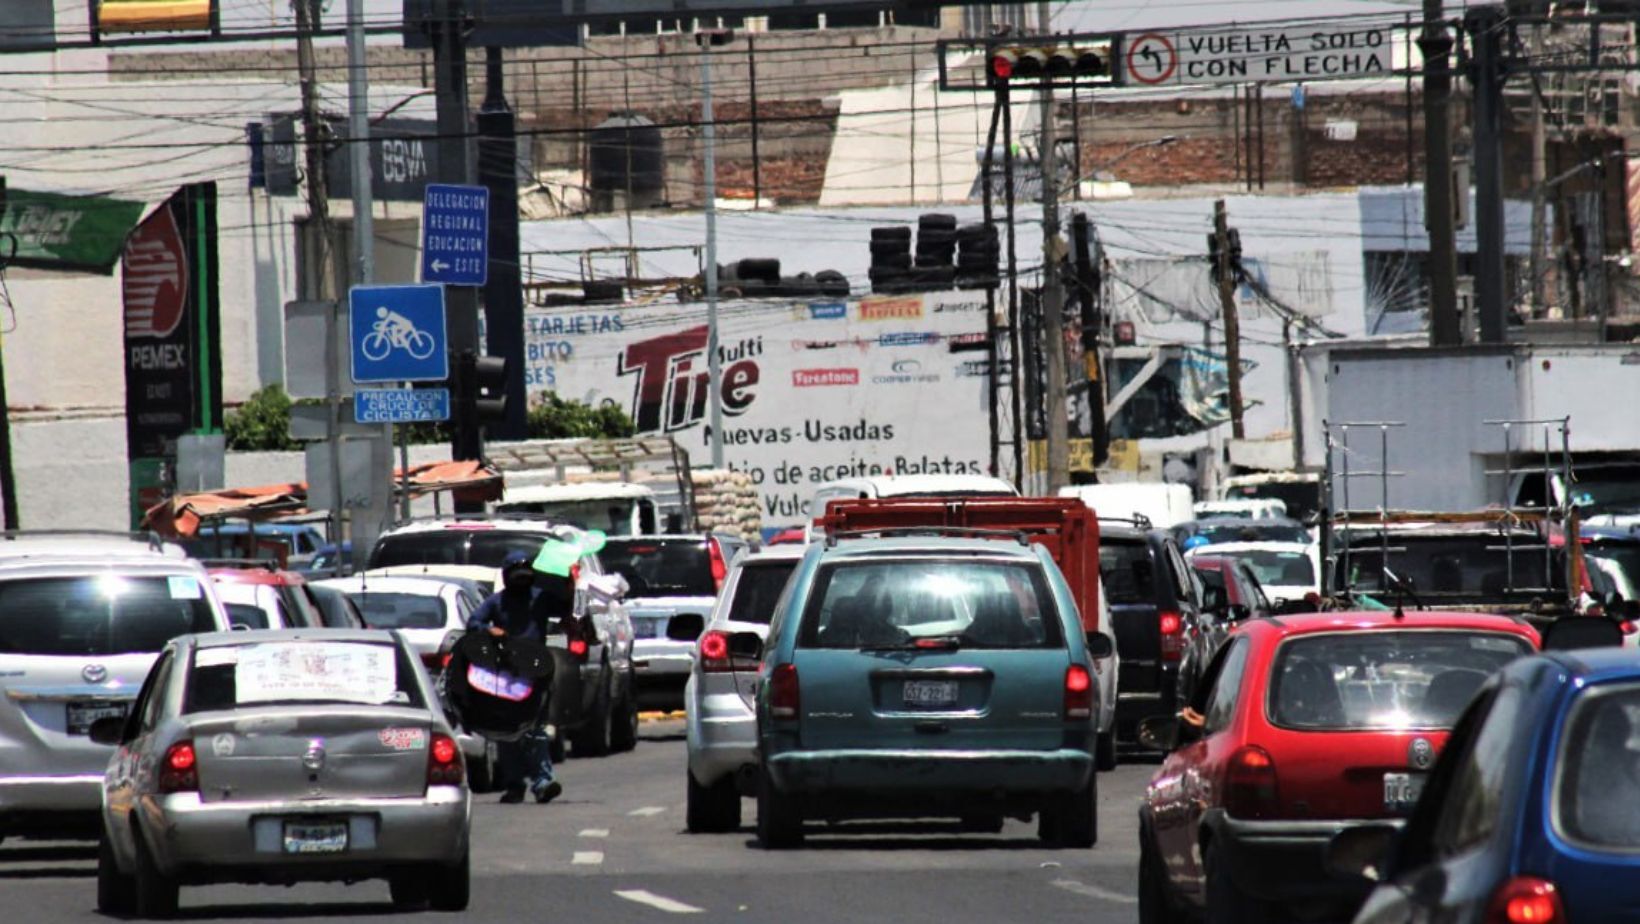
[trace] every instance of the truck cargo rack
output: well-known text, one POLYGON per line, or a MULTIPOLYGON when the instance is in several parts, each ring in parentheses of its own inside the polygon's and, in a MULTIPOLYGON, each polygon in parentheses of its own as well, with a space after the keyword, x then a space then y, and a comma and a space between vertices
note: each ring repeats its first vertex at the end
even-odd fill
POLYGON ((939 537, 965 537, 995 539, 1013 539, 1023 546, 1030 545, 1028 533, 1024 530, 994 529, 954 526, 934 526, 883 527, 851 530, 827 531, 826 540, 827 548, 834 547, 839 539, 858 538, 876 538, 922 536, 939 537))

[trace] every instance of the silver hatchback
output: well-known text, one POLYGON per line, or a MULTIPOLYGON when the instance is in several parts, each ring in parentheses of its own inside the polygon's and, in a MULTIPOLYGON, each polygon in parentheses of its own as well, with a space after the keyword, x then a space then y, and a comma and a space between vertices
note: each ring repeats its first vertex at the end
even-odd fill
POLYGON ((180 886, 221 882, 281 883, 386 878, 395 904, 459 911, 468 905, 470 799, 462 755, 425 672, 402 635, 379 631, 297 630, 220 633, 178 639, 161 655, 127 719, 106 718, 91 727, 94 739, 119 744, 103 785, 103 834, 99 853, 98 904, 103 912, 163 918, 177 909, 180 886))

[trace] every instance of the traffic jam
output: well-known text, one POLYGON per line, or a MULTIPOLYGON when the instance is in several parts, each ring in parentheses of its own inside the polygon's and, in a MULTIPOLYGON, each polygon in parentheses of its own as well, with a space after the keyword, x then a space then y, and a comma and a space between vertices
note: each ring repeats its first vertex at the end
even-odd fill
POLYGON ((582 500, 404 522, 382 535, 361 571, 342 577, 322 547, 278 561, 213 558, 227 541, 306 547, 303 525, 218 523, 181 545, 152 535, 15 534, 0 549, 0 606, 8 613, 0 726, 9 754, 0 783, 7 837, 96 840, 96 907, 105 914, 161 919, 178 913, 186 889, 220 883, 386 880, 393 908, 463 912, 471 900, 474 800, 549 803, 562 792, 553 764, 633 750, 643 717, 683 714, 685 837, 747 830, 756 849, 783 852, 866 819, 953 823, 973 847, 1024 821, 1047 850, 1100 848, 1101 815, 1136 807, 1099 798, 1100 778, 1135 762, 1150 776, 1138 805, 1135 911, 1140 921, 1550 922, 1627 920, 1640 898, 1631 876, 1640 827, 1630 790, 1640 779, 1640 670, 1633 605, 1617 588, 1634 546, 1609 523, 1581 535, 1578 523, 1624 516, 1589 504, 1522 517, 1379 513, 1375 524, 1337 523, 1316 480, 1230 485, 1224 499, 1194 503, 1179 485, 1140 482, 1073 486, 1057 497, 1020 497, 1009 483, 977 475, 861 478, 826 486, 813 523, 764 546, 729 534, 646 531, 637 517, 611 535, 568 516, 582 500))

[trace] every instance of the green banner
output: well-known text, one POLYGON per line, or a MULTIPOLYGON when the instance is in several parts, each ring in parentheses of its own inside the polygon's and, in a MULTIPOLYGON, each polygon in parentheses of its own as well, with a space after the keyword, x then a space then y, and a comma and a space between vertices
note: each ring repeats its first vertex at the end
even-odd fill
POLYGON ((18 266, 111 274, 121 255, 127 237, 144 212, 144 203, 97 196, 86 196, 29 191, 12 188, 5 192, 3 212, 0 216, 0 234, 13 234, 17 241, 17 251, 11 263, 18 266))

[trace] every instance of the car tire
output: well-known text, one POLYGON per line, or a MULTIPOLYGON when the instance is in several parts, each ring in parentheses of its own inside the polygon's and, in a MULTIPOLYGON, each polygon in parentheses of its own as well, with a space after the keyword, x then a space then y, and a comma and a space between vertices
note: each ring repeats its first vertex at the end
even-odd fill
POLYGON ((697 782, 692 772, 686 769, 687 789, 687 828, 690 833, 723 833, 735 831, 740 827, 742 819, 741 797, 732 774, 726 776, 709 786, 704 786, 697 782))
POLYGON ((427 905, 429 900, 429 878, 420 870, 402 869, 391 874, 388 880, 391 901, 395 908, 407 910, 419 909, 427 905))
POLYGON ((1270 910, 1265 903, 1256 900, 1241 891, 1232 878, 1222 848, 1216 843, 1209 843, 1204 855, 1206 908, 1204 924, 1265 924, 1271 919, 1270 910))
POLYGON ((429 907, 437 912, 462 912, 468 908, 470 901, 470 854, 464 852, 458 863, 451 866, 437 866, 427 872, 427 895, 429 907))
POLYGON ((1141 827, 1138 884, 1138 910, 1139 924, 1173 924, 1180 920, 1170 900, 1164 867, 1151 842, 1149 834, 1141 827))
POLYGON ((1090 774, 1089 781, 1081 790, 1053 798, 1038 812, 1038 837, 1046 843, 1056 847, 1070 849, 1084 849, 1094 847, 1097 841, 1097 774, 1090 774))
POLYGON ((583 727, 573 734, 571 742, 576 757, 592 757, 608 755, 610 748, 612 712, 611 694, 606 686, 597 704, 583 727))
POLYGON ((1115 733, 1114 729, 1097 734, 1095 760, 1097 771, 1108 772, 1117 768, 1118 759, 1115 733))
POLYGON ((804 838, 802 814, 792 797, 779 793, 767 771, 760 771, 757 801, 757 838, 761 847, 766 850, 785 849, 800 846, 804 838))
POLYGON ((123 916, 131 914, 135 909, 135 885, 132 877, 119 871, 109 836, 105 829, 99 840, 97 876, 97 907, 99 912, 105 915, 123 916))
POLYGON ((626 689, 613 711, 612 723, 610 735, 610 747, 613 752, 622 753, 634 750, 638 742, 639 722, 635 693, 635 679, 629 675, 627 680, 626 689))
POLYGON ((140 830, 133 828, 136 865, 134 880, 134 909, 137 917, 151 919, 165 919, 175 916, 179 905, 179 886, 175 879, 165 875, 156 864, 140 830))

